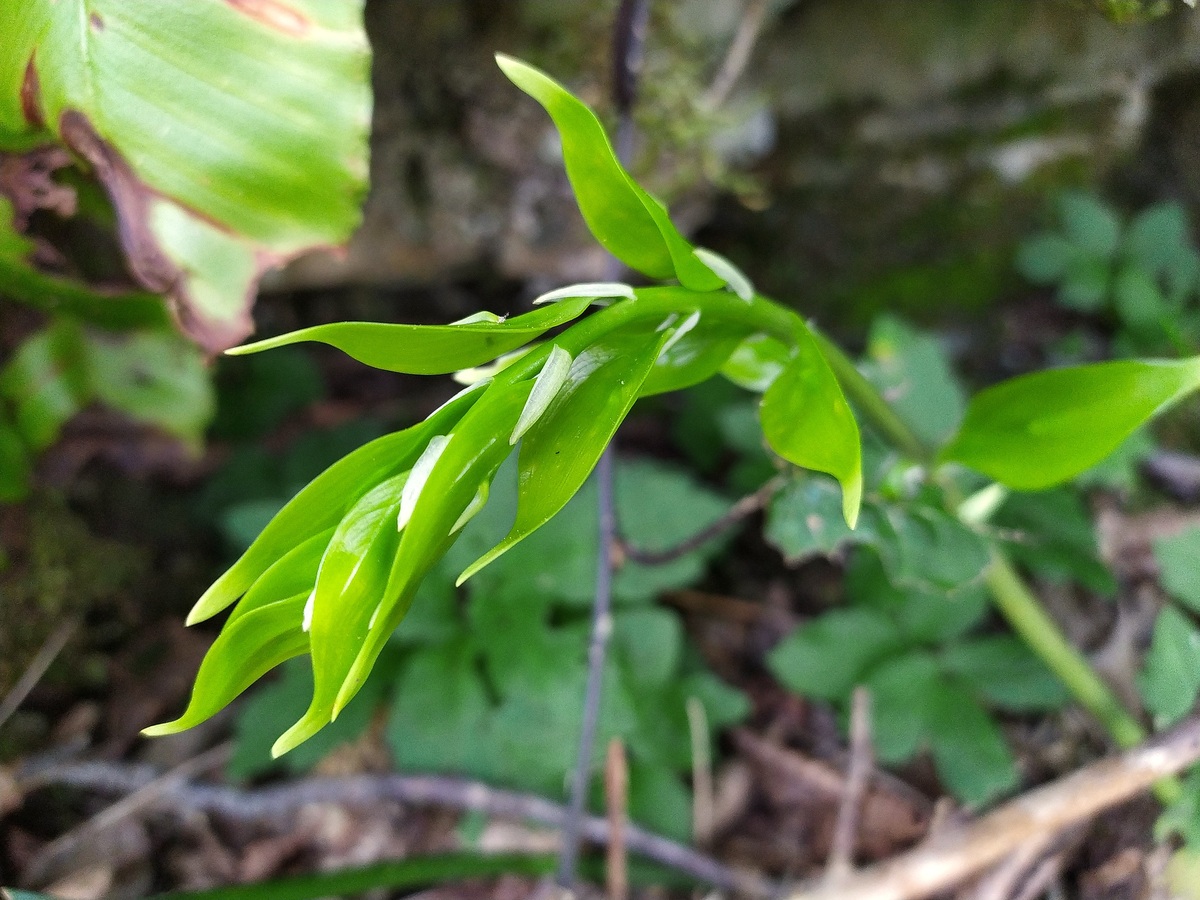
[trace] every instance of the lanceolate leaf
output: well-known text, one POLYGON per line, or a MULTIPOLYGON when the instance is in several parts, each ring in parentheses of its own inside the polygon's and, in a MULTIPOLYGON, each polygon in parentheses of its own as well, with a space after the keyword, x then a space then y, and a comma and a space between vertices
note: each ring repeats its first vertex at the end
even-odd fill
POLYGON ((336 463, 311 482, 272 519, 239 560, 217 580, 199 600, 188 617, 189 624, 205 620, 225 608, 245 592, 280 556, 314 535, 337 525, 351 506, 368 490, 383 480, 408 469, 423 449, 430 436, 448 431, 479 397, 479 391, 457 397, 422 423, 405 430, 379 438, 363 446, 336 463))
POLYGON ((695 319, 696 313, 683 309, 677 315, 676 320, 663 331, 669 335, 649 375, 641 387, 640 396, 647 396, 683 389, 706 380, 719 371, 752 328, 747 325, 739 325, 724 319, 719 321, 701 314, 695 319))
POLYGON ((972 400, 958 432, 941 454, 943 460, 963 463, 1015 489, 1032 490, 1047 488, 1076 476, 1104 458, 1141 425, 1200 386, 1200 357, 1179 361, 1120 361, 1038 372, 1007 381, 979 393, 972 400))
POLYGON ((553 79, 532 66, 500 54, 496 60, 506 75, 522 90, 534 98, 547 110, 561 135, 565 167, 582 214, 594 236, 610 252, 632 268, 657 279, 676 277, 687 287, 699 291, 717 290, 726 282, 696 256, 691 246, 672 224, 665 208, 630 177, 618 160, 601 123, 592 111, 553 79))
POLYGON ((240 617, 261 607, 301 593, 308 595, 316 582, 319 565, 333 534, 333 529, 327 529, 303 542, 282 556, 261 575, 235 606, 226 623, 226 627, 240 617))
POLYGON ((862 494, 862 470, 860 437, 856 421, 833 372, 806 328, 798 327, 796 333, 798 345, 796 355, 765 392, 760 408, 764 436, 775 451, 793 464, 833 475, 841 483, 843 494, 843 516, 852 528, 857 520, 862 494))
POLYGON ((550 520, 573 497, 587 479, 616 430, 633 405, 667 335, 663 333, 643 333, 619 331, 594 344, 576 358, 556 398, 534 427, 524 436, 519 455, 518 500, 516 519, 508 535, 494 548, 467 568, 458 579, 459 585, 550 520))
POLYGON ((0 133, 27 141, 56 137, 84 161, 103 184, 117 210, 122 241, 134 273, 147 288, 169 294, 188 333, 212 351, 226 348, 250 331, 248 307, 262 270, 310 247, 342 242, 357 223, 367 173, 366 141, 370 115, 369 53, 361 22, 362 2, 311 0, 173 0, 0 0, 5 43, 0 54, 0 133))
POLYGON ((489 480, 511 449, 507 439, 533 384, 527 380, 516 384, 492 384, 478 404, 455 425, 416 502, 412 519, 396 539, 394 520, 384 525, 393 529, 394 549, 369 562, 370 597, 354 588, 359 602, 339 604, 334 612, 317 595, 310 638, 314 673, 314 696, 306 715, 277 741, 272 753, 278 756, 309 738, 335 717, 357 692, 385 643, 405 613, 420 582, 453 541, 452 527, 475 497, 482 482, 489 480), (376 570, 373 566, 386 560, 386 568, 376 570))
POLYGON ((523 346, 546 331, 576 318, 586 310, 592 299, 587 297, 571 299, 539 308, 510 320, 497 322, 481 321, 452 325, 423 325, 347 322, 311 327, 233 349, 231 355, 249 354, 304 341, 317 341, 336 347, 361 362, 380 369, 411 374, 445 374, 477 366, 523 346))
POLYGON ((254 610, 227 624, 204 658, 197 676, 188 708, 178 720, 144 729, 147 736, 160 736, 179 732, 202 722, 227 705, 251 684, 279 664, 308 650, 308 636, 301 631, 302 612, 308 595, 306 591, 254 610))

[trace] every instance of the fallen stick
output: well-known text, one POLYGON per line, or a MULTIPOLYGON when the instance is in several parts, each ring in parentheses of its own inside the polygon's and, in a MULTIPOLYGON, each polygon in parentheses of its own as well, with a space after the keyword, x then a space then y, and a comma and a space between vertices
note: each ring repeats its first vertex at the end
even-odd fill
POLYGON ((912 851, 851 875, 832 886, 816 884, 792 893, 787 900, 918 900, 958 885, 974 875, 998 863, 1029 842, 1042 841, 1150 788, 1156 781, 1177 774, 1200 760, 1200 716, 1119 755, 1103 759, 1067 776, 1015 798, 984 817, 960 829, 938 833, 912 851))

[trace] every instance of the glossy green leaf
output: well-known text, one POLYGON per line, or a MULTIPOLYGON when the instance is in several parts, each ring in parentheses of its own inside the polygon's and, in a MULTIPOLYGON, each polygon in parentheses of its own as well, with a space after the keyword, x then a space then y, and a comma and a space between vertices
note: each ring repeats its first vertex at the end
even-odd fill
POLYGON ((756 334, 744 339, 736 348, 719 370, 723 376, 744 389, 760 393, 764 392, 786 367, 791 358, 791 349, 778 339, 766 335, 756 334))
POLYGON ((795 356, 764 394, 760 409, 763 432, 769 444, 780 456, 797 465, 833 475, 843 487, 843 517, 852 528, 856 522, 861 502, 863 481, 860 437, 857 423, 836 378, 807 328, 797 328, 798 349, 795 356))
POLYGON ((519 454, 519 496, 515 521, 507 537, 464 571, 458 580, 460 584, 550 520, 578 492, 632 406, 666 338, 666 334, 619 331, 592 344, 575 358, 551 405, 524 436, 519 454))
POLYGON ((258 578, 246 593, 235 605, 226 623, 226 627, 242 616, 259 608, 301 593, 310 594, 316 583, 319 566, 335 530, 328 529, 304 541, 283 555, 258 578))
POLYGON ((673 225, 665 208, 642 188, 623 169, 597 116, 555 80, 533 67, 505 55, 497 55, 497 63, 512 82, 546 108, 561 136, 565 167, 582 214, 593 235, 611 253, 632 268, 656 279, 678 278, 683 285, 694 290, 707 291, 721 288, 726 281, 696 256, 692 247, 673 225))
POLYGON ((242 556, 202 596, 188 616, 188 625, 205 620, 225 608, 245 592, 263 572, 283 554, 314 535, 337 525, 351 506, 369 489, 385 479, 410 468, 433 434, 447 432, 479 397, 479 391, 467 391, 457 396, 423 422, 408 429, 376 439, 333 464, 290 500, 268 524, 242 556))
POLYGON ((641 387, 640 396, 649 396, 683 389, 707 380, 719 371, 750 330, 750 326, 736 324, 710 316, 706 317, 698 310, 689 311, 683 309, 672 314, 660 325, 661 332, 668 336, 653 367, 641 387))
POLYGON ((305 592, 258 608, 227 624, 206 654, 196 677, 191 700, 185 712, 177 720, 145 729, 143 735, 158 736, 177 733, 202 722, 226 706, 255 681, 280 663, 306 652, 309 646, 308 636, 301 630, 302 615, 309 594, 305 592))
POLYGON ((345 674, 353 664, 362 640, 361 635, 376 621, 392 563, 401 539, 396 527, 402 492, 411 475, 407 471, 377 484, 356 502, 337 526, 322 557, 316 582, 305 614, 304 630, 310 633, 315 688, 310 708, 301 721, 279 738, 271 752, 278 756, 305 740, 336 716, 335 702, 345 674))
POLYGON ((415 325, 360 322, 344 322, 315 326, 229 350, 232 355, 248 354, 305 341, 316 341, 336 347, 362 363, 384 370, 414 374, 444 374, 481 365, 523 346, 546 331, 576 318, 586 310, 591 300, 585 297, 568 300, 539 308, 504 322, 479 321, 453 325, 415 325))
MULTIPOLYGON (((327 635, 313 632, 314 667, 319 694, 327 681, 335 695, 334 713, 348 702, 360 688, 382 648, 406 612, 421 581, 454 541, 453 527, 476 496, 480 485, 493 477, 497 468, 512 450, 507 440, 533 385, 524 380, 515 384, 494 384, 455 427, 417 499, 412 519, 401 535, 384 590, 373 610, 342 618, 329 640, 353 651, 348 657, 342 649, 317 650, 327 635)), ((317 715, 317 700, 309 714, 317 715)))
POLYGON ((1037 490, 1068 480, 1104 458, 1141 425, 1200 386, 1200 357, 1181 361, 1121 361, 1044 371, 1022 376, 985 390, 973 398, 959 431, 942 453, 942 460, 962 463, 1016 489, 1037 490))
POLYGON ((249 332, 248 308, 262 270, 312 246, 342 242, 356 225, 367 172, 367 134, 370 120, 369 53, 361 20, 362 2, 329 3, 322 0, 265 0, 253 3, 135 0, 2 0, 0 7, 6 40, 0 56, 0 132, 42 136, 48 129, 90 166, 113 200, 132 271, 150 289, 170 294, 187 333, 211 350, 222 350, 249 332))

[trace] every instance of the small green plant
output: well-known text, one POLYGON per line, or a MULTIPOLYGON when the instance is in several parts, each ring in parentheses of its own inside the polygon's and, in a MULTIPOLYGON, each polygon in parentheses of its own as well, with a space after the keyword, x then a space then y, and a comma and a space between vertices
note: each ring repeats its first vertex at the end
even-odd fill
MULTIPOLYGON (((1065 482, 1101 461, 1149 419, 1200 387, 1200 359, 1124 361, 1039 372, 990 387, 968 402, 959 420, 909 425, 843 354, 795 313, 756 292, 749 280, 727 260, 687 242, 660 205, 621 168, 596 116, 556 82, 527 65, 501 56, 504 73, 548 110, 562 136, 564 161, 583 216, 599 242, 636 272, 673 284, 638 289, 622 283, 573 285, 542 296, 537 310, 508 320, 485 311, 445 327, 340 322, 262 341, 237 352, 254 352, 308 340, 331 344, 370 366, 419 375, 475 369, 481 379, 416 426, 379 438, 336 463, 293 498, 198 603, 188 621, 200 621, 235 606, 199 671, 191 703, 179 720, 150 729, 150 735, 177 732, 209 717, 273 667, 296 656, 312 656, 313 686, 308 708, 272 747, 277 755, 303 744, 336 719, 363 687, 430 573, 445 564, 466 526, 486 508, 500 466, 516 451, 517 495, 511 525, 499 542, 474 548, 456 583, 462 584, 535 533, 568 506, 637 399, 697 384, 718 373, 762 395, 758 412, 766 442, 784 461, 835 477, 842 491, 835 505, 853 537, 879 535, 878 553, 889 583, 981 581, 1021 638, 1123 745, 1139 741, 1145 734, 1038 605, 985 525, 1004 489, 1037 491, 1065 482), (898 483, 874 479, 864 506, 864 467, 894 454, 903 461, 898 483), (891 450, 863 446, 848 395, 891 450)), ((1011 642, 960 641, 961 633, 905 631, 898 611, 847 611, 878 628, 896 626, 890 655, 922 677, 928 712, 889 744, 889 757, 900 758, 931 737, 948 781, 970 796, 983 797, 1008 784, 999 750, 983 779, 958 773, 943 724, 949 707, 974 710, 975 736, 995 736, 979 703, 983 700, 1025 706, 1059 700, 1042 682, 1010 686, 1005 697, 981 687, 989 677, 963 655, 986 654, 993 673, 1024 663, 1011 642)), ((432 654, 419 680, 444 677, 443 655, 432 654)), ((865 667, 883 690, 893 680, 865 667)), ((400 691, 396 704, 416 703, 400 691)))
POLYGON ((1034 283, 1058 286, 1058 299, 1065 307, 1084 313, 1109 315, 1119 327, 1116 347, 1119 356, 1161 351, 1190 352, 1200 343, 1200 310, 1195 302, 1200 293, 1200 256, 1193 244, 1186 213, 1180 203, 1166 202, 1151 206, 1125 224, 1114 210, 1092 195, 1069 191, 1058 200, 1059 230, 1038 234, 1021 244, 1017 258, 1018 269, 1034 283))

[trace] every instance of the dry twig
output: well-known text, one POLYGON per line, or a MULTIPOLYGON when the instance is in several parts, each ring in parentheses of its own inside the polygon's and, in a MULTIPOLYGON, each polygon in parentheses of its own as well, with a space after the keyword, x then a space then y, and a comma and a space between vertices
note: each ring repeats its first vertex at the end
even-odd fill
POLYGON ((1200 759, 1200 716, 1127 752, 1097 762, 1077 772, 1022 795, 962 829, 943 832, 913 850, 842 880, 835 888, 822 885, 793 893, 789 900, 917 900, 959 884, 1031 842, 1038 842, 1088 820, 1102 811, 1152 787, 1158 780, 1176 775, 1200 759))
POLYGON ((868 689, 860 686, 853 692, 850 729, 850 760, 843 794, 839 807, 826 875, 827 883, 833 885, 843 880, 852 871, 862 810, 873 766, 870 714, 871 698, 868 689))
POLYGON ((607 888, 609 900, 626 900, 628 893, 628 872, 625 833, 627 821, 628 769, 624 746, 619 738, 612 738, 608 745, 605 772, 605 787, 609 834, 606 859, 607 888))
POLYGON ((47 670, 64 648, 78 626, 78 622, 73 619, 64 622, 50 635, 39 649, 24 672, 0 705, 0 728, 4 725, 42 678, 47 670))
MULTIPOLYGON (((562 828, 569 817, 567 807, 541 797, 493 788, 482 783, 442 776, 363 775, 343 778, 316 778, 267 788, 244 790, 230 787, 172 780, 158 790, 154 811, 185 819, 199 811, 241 821, 274 823, 285 829, 298 808, 311 804, 330 804, 364 810, 395 802, 424 806, 438 806, 539 823, 552 828, 562 828)), ((778 889, 768 878, 730 868, 699 852, 630 824, 624 831, 628 850, 690 875, 713 886, 754 898, 778 897, 778 889)), ((161 777, 153 767, 117 763, 97 762, 27 768, 18 774, 18 787, 27 792, 41 786, 55 784, 116 794, 130 794, 161 777)), ((602 817, 584 816, 580 823, 581 837, 592 844, 605 845, 610 838, 608 822, 602 817)))

